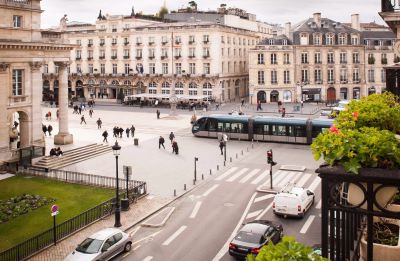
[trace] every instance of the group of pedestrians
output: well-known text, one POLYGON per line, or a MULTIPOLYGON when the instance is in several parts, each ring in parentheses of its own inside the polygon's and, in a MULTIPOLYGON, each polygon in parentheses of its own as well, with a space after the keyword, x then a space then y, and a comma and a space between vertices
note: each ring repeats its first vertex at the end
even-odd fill
POLYGON ((50 151, 50 155, 51 157, 55 156, 60 157, 63 155, 62 149, 61 151, 60 147, 56 148, 52 148, 50 151))
POLYGON ((52 125, 48 124, 50 125, 47 126, 43 124, 42 125, 42 130, 45 136, 48 136, 46 135, 47 131, 50 137, 51 135, 51 133, 53 129, 52 125))
POLYGON ((125 132, 128 139, 131 136, 133 139, 135 134, 135 128, 133 124, 131 127, 127 127, 125 130, 124 128, 115 126, 113 129, 113 137, 120 138, 122 138, 124 132, 125 132))
MULTIPOLYGON (((169 137, 172 147, 172 153, 175 153, 177 156, 179 153, 179 149, 177 141, 175 140, 175 136, 173 132, 172 131, 169 135, 169 137)), ((160 136, 159 139, 159 149, 161 149, 161 145, 165 150, 164 142, 165 144, 165 140, 163 136, 160 136)))

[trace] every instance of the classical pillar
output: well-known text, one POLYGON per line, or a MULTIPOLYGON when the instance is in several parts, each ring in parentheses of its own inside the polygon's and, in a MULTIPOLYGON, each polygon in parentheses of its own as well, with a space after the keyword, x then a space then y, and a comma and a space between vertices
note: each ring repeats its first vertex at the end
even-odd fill
POLYGON ((59 132, 54 138, 54 145, 64 145, 73 143, 73 136, 69 133, 68 124, 68 74, 67 70, 68 62, 54 62, 59 68, 59 102, 58 100, 59 106, 59 132))
POLYGON ((26 128, 28 129, 23 132, 20 128, 21 136, 21 145, 31 145, 44 146, 44 139, 42 131, 42 113, 41 102, 42 98, 41 95, 36 95, 42 93, 43 80, 41 71, 42 63, 40 62, 30 62, 31 76, 31 88, 32 92, 31 96, 32 102, 32 112, 31 116, 24 119, 20 116, 20 120, 25 122, 22 124, 21 122, 20 127, 23 128, 27 124, 26 128), (23 143, 23 139, 25 139, 25 142, 28 137, 28 141, 23 143))
POLYGON ((0 121, 0 160, 6 160, 9 152, 9 141, 10 143, 9 135, 9 131, 10 127, 9 123, 7 119, 7 102, 9 95, 9 91, 11 87, 11 83, 9 81, 10 77, 9 76, 9 68, 10 64, 6 63, 0 63, 0 116, 1 114, 0 121))

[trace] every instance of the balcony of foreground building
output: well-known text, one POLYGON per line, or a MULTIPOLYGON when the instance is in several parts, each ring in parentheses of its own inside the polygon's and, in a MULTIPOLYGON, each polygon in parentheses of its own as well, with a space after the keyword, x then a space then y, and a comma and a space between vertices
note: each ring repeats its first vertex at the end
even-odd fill
POLYGON ((399 28, 400 26, 400 22, 399 24, 400 18, 400 0, 381 0, 381 11, 379 14, 397 36, 397 28, 399 28))

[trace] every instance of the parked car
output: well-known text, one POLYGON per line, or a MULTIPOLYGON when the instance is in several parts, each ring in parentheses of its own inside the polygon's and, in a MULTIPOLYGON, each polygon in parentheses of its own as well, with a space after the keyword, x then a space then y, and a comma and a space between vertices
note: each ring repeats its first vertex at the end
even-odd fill
POLYGON ((333 108, 333 111, 337 113, 341 113, 340 112, 345 110, 347 105, 352 101, 350 100, 343 100, 339 101, 338 105, 333 108))
POLYGON ((131 250, 132 240, 130 236, 119 229, 113 228, 107 228, 97 232, 84 240, 83 242, 79 244, 75 250, 64 259, 66 261, 85 261, 94 260, 98 261, 109 260, 122 252, 128 252, 131 250))
POLYGON ((322 110, 321 108, 320 116, 327 116, 329 118, 333 117, 332 116, 332 112, 333 112, 332 108, 323 108, 322 110))
POLYGON ((234 238, 229 245, 229 254, 237 258, 244 259, 249 254, 257 255, 261 247, 267 244, 271 241, 275 244, 279 242, 283 235, 283 228, 281 224, 275 224, 270 221, 264 220, 256 220, 246 224, 242 227, 234 238))
POLYGON ((274 214, 284 216, 284 217, 291 216, 303 217, 308 209, 313 205, 315 198, 314 192, 310 190, 300 187, 296 187, 294 183, 288 183, 284 188, 275 195, 272 206, 274 214))

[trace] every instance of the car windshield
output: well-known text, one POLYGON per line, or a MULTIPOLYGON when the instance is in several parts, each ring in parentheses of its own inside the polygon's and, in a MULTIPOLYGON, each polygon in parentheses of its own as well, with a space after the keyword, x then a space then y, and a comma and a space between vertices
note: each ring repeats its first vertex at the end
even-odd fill
POLYGON ((255 244, 259 244, 263 243, 263 236, 260 234, 258 234, 251 232, 240 231, 236 236, 235 239, 242 242, 250 243, 255 244))
POLYGON ((81 244, 80 243, 76 249, 76 251, 83 253, 90 254, 98 253, 103 242, 102 240, 93 239, 91 238, 87 238, 81 244))

